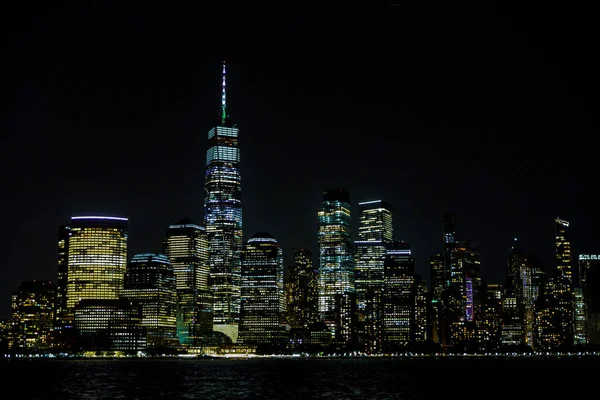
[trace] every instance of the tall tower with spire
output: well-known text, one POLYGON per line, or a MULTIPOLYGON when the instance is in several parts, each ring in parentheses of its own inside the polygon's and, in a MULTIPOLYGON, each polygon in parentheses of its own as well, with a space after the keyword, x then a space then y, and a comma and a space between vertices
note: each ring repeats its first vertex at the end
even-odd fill
POLYGON ((204 199, 204 221, 209 247, 210 282, 213 295, 213 311, 214 315, 213 330, 221 332, 230 337, 233 342, 237 342, 240 305, 241 271, 242 229, 242 214, 240 160, 237 125, 229 116, 226 100, 226 67, 223 61, 222 72, 221 110, 208 133, 208 146, 206 160, 204 199))

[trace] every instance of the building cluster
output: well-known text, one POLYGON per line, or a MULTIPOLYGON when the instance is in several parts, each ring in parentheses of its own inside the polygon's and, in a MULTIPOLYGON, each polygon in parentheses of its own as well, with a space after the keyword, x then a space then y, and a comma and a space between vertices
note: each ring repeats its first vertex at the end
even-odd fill
POLYGON ((556 264, 547 272, 536 258, 521 249, 515 238, 507 262, 507 280, 499 285, 482 280, 479 248, 471 242, 456 239, 455 214, 445 213, 439 253, 430 257, 430 283, 415 273, 415 261, 409 244, 393 239, 393 206, 382 200, 358 202, 359 223, 356 241, 352 238, 350 195, 343 189, 326 189, 318 216, 318 247, 314 258, 311 249, 296 249, 293 264, 284 269, 282 247, 271 234, 259 231, 243 242, 240 161, 237 124, 229 117, 226 102, 225 66, 223 62, 221 113, 208 133, 205 175, 204 219, 200 225, 187 217, 166 227, 161 253, 128 254, 128 218, 101 216, 77 216, 58 228, 56 281, 24 281, 13 295, 10 319, 0 322, 0 342, 6 352, 76 353, 105 351, 214 354, 260 352, 356 352, 371 354, 519 351, 555 352, 600 345, 600 255, 580 254, 576 266, 572 257, 568 221, 555 218, 556 264))

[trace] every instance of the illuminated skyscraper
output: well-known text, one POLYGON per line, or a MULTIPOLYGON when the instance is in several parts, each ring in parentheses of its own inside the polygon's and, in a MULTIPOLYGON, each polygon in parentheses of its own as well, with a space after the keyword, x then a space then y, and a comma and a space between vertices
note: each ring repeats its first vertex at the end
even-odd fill
POLYGON ((556 262, 557 276, 556 283, 558 293, 571 293, 573 287, 572 272, 571 244, 569 230, 569 222, 555 217, 556 254, 556 262))
POLYGON ((383 275, 385 257, 393 239, 392 217, 394 208, 388 203, 381 200, 376 200, 359 203, 359 216, 358 239, 354 242, 355 248, 355 287, 357 294, 357 306, 359 326, 357 330, 364 350, 371 354, 380 350, 381 334, 381 292, 384 282, 383 275))
POLYGON ((168 257, 162 254, 147 254, 135 254, 129 263, 126 273, 124 287, 120 295, 129 301, 133 307, 138 307, 141 314, 141 326, 146 327, 146 339, 148 347, 174 347, 178 343, 176 317, 176 283, 172 265, 168 257))
POLYGON ((189 218, 185 218, 169 226, 163 244, 163 252, 170 259, 173 269, 176 283, 177 305, 176 317, 177 321, 177 335, 181 344, 190 345, 199 345, 203 336, 212 330, 212 309, 211 304, 213 299, 209 286, 208 243, 205 230, 202 226, 196 224, 189 218))
POLYGON ((571 249, 571 244, 569 230, 569 222, 555 217, 555 226, 556 264, 554 282, 552 294, 557 299, 557 307, 556 311, 560 317, 561 323, 563 345, 572 344, 573 340, 573 289, 571 249))
POLYGON ((415 331, 415 262, 409 245, 404 242, 395 242, 388 251, 385 263, 384 275, 385 287, 383 297, 383 325, 384 335, 383 346, 386 351, 397 351, 402 349, 413 340, 415 331))
POLYGON ((214 316, 214 330, 228 335, 235 343, 237 339, 240 307, 240 290, 242 235, 242 213, 241 190, 240 159, 237 124, 229 117, 226 101, 226 76, 225 63, 222 64, 222 95, 220 116, 208 133, 208 147, 206 159, 204 214, 204 219, 209 245, 209 262, 214 300, 213 306, 214 316))
POLYGON ((123 287, 127 263, 127 252, 128 222, 127 218, 98 216, 76 216, 71 219, 68 247, 67 305, 70 315, 72 315, 75 308, 81 300, 118 300, 120 291, 123 287))
MULTIPOLYGON (((516 297, 523 326, 525 344, 533 346, 533 332, 534 304, 542 289, 545 275, 540 263, 536 258, 529 254, 523 252, 517 242, 517 238, 514 238, 508 262, 507 286, 513 291, 510 293, 516 297)), ((515 324, 517 316, 514 315, 511 318, 515 324)))
POLYGON ((281 248, 273 236, 264 232, 260 232, 253 235, 244 246, 241 257, 242 265, 241 308, 239 339, 243 344, 281 344, 284 338, 284 328, 282 323, 285 304, 283 289, 283 258, 281 248))
POLYGON ((323 193, 322 209, 318 213, 319 276, 319 310, 322 319, 328 326, 333 336, 335 335, 336 327, 336 304, 340 303, 336 299, 336 295, 343 295, 347 293, 355 293, 354 282, 354 263, 352 249, 349 195, 344 189, 331 189, 323 193))
POLYGON ((368 287, 381 286, 383 283, 383 272, 385 259, 387 250, 393 239, 392 217, 393 209, 391 205, 381 200, 364 202, 359 203, 359 208, 360 214, 359 219, 358 240, 354 242, 356 251, 355 256, 355 287, 357 294, 359 311, 365 309, 365 293, 368 287))

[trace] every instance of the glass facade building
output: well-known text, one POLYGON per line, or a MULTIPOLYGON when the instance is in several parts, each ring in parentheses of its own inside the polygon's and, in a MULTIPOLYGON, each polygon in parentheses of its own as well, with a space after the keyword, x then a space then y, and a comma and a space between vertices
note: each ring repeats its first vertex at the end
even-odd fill
POLYGON ((275 344, 282 341, 284 330, 282 322, 285 303, 283 288, 283 259, 282 250, 274 237, 264 232, 259 232, 251 237, 244 246, 241 257, 242 265, 241 310, 239 337, 240 342, 244 344, 275 344))
POLYGON ((138 308, 141 313, 141 326, 146 327, 146 341, 148 347, 174 347, 178 343, 176 317, 176 283, 173 268, 168 257, 162 254, 143 253, 134 255, 130 261, 126 273, 124 287, 121 296, 129 301, 132 306, 138 308))
POLYGON ((349 194, 343 189, 331 189, 323 192, 321 211, 318 212, 319 277, 319 312, 323 321, 327 324, 334 337, 336 329, 336 295, 355 292, 354 283, 354 270, 353 247, 351 232, 349 194))
POLYGON ((204 335, 212 330, 212 303, 213 299, 209 284, 208 245, 207 237, 204 227, 197 224, 189 218, 184 218, 176 223, 169 225, 163 243, 163 252, 169 259, 173 268, 175 280, 177 304, 176 314, 177 326, 177 335, 181 344, 188 345, 198 345, 204 335))
POLYGON ((383 298, 383 324, 384 336, 383 345, 384 351, 396 351, 406 346, 413 340, 415 323, 415 263, 409 244, 402 242, 395 242, 388 251, 385 263, 384 275, 385 287, 383 298))
POLYGON ((380 200, 359 203, 359 217, 358 240, 354 242, 355 246, 355 287, 357 294, 359 312, 365 308, 365 295, 367 288, 375 286, 381 286, 383 283, 383 271, 387 250, 393 239, 392 217, 393 209, 391 205, 384 201, 380 200))
POLYGON ((243 240, 242 235, 242 217, 240 155, 237 124, 229 117, 226 101, 226 76, 225 63, 222 65, 222 99, 220 116, 208 133, 208 148, 206 158, 204 212, 204 219, 209 245, 209 262, 214 300, 213 304, 214 320, 213 330, 227 334, 234 342, 237 341, 240 306, 241 263, 240 259, 243 240))

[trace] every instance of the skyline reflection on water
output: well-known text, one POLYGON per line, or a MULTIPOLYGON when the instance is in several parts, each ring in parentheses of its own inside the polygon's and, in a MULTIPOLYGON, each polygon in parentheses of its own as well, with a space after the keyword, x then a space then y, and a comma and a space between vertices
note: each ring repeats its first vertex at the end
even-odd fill
POLYGON ((319 359, 277 359, 264 358, 245 360, 208 359, 156 359, 4 360, 0 361, 0 381, 5 392, 15 392, 11 398, 20 399, 90 399, 135 399, 139 400, 162 399, 434 399, 461 397, 479 399, 555 398, 561 393, 575 394, 577 390, 573 385, 585 370, 588 374, 599 365, 598 358, 584 359, 500 359, 472 360, 365 358, 319 359))

